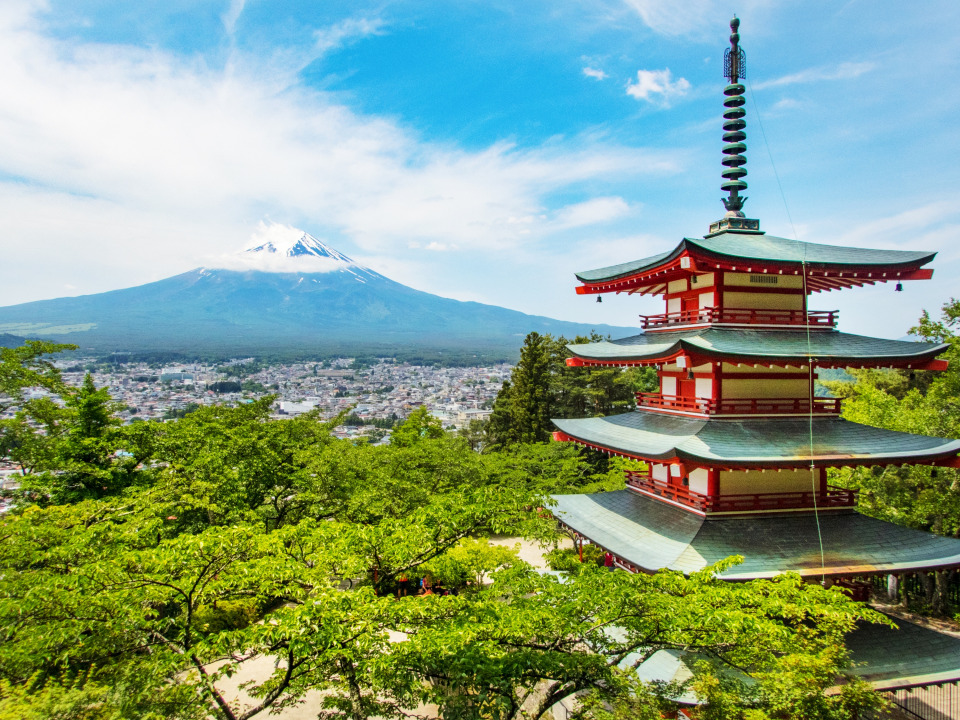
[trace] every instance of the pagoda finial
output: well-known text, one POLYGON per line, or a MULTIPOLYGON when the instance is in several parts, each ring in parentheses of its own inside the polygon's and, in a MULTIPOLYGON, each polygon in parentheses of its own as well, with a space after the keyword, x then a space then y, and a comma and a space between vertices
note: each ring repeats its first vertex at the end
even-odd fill
POLYGON ((730 83, 725 88, 723 135, 724 145, 722 151, 724 155, 721 189, 729 193, 729 197, 722 200, 729 216, 743 217, 741 210, 747 198, 741 197, 739 193, 747 188, 747 184, 742 178, 746 176, 746 159, 743 154, 747 149, 745 144, 744 97, 745 87, 738 81, 746 75, 745 53, 739 46, 740 37, 738 32, 740 21, 735 15, 730 22, 730 48, 724 52, 724 74, 730 83))

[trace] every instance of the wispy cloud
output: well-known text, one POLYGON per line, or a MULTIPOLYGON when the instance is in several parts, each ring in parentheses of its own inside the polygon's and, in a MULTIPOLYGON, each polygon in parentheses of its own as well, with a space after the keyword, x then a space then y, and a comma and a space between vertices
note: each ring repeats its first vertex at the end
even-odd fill
POLYGON ((603 80, 607 78, 608 74, 601 69, 597 69, 592 67, 584 67, 582 70, 583 75, 587 77, 593 78, 597 80, 603 80))
POLYGON ((639 15, 643 22, 652 30, 663 35, 676 36, 699 30, 712 21, 714 3, 709 0, 684 0, 684 2, 664 2, 664 0, 624 0, 624 4, 639 15))
POLYGON ((559 229, 565 229, 598 224, 611 221, 629 214, 630 210, 629 204, 622 197, 600 197, 561 208, 556 214, 554 225, 559 229))
MULTIPOLYGON (((248 60, 229 72, 154 49, 56 40, 38 33, 28 13, 0 12, 0 114, 0 175, 13 180, 0 180, 0 237, 16 239, 4 244, 5 263, 0 264, 0 304, 39 298, 45 291, 16 277, 14 269, 42 261, 50 271, 50 289, 68 282, 84 293, 131 285, 179 272, 233 249, 261 218, 274 218, 368 255, 399 255, 414 241, 422 248, 466 255, 536 241, 554 231, 546 198, 596 181, 677 171, 678 161, 670 152, 626 148, 602 139, 575 137, 525 149, 502 143, 471 151, 425 141, 395 121, 356 113, 331 95, 276 78, 248 60)), ((379 24, 350 21, 316 39, 326 48, 378 30, 379 24)))
POLYGON ((774 79, 757 83, 752 86, 755 90, 798 84, 803 84, 824 81, 847 80, 856 78, 875 69, 878 64, 871 62, 846 62, 835 66, 824 66, 811 68, 774 79))
POLYGON ((686 79, 681 77, 674 81, 670 70, 668 68, 661 70, 639 70, 637 74, 637 81, 628 83, 626 90, 627 94, 639 100, 667 107, 676 99, 685 95, 690 89, 690 84, 686 79))
POLYGON ((778 113, 787 112, 799 109, 804 104, 792 98, 782 98, 775 103, 771 108, 771 112, 778 113))
POLYGON ((932 202, 921 206, 912 208, 862 224, 846 232, 839 242, 846 245, 906 249, 922 248, 936 250, 952 246, 955 235, 952 230, 960 221, 960 200, 951 199, 932 202), (925 235, 925 245, 919 242, 919 235, 925 235))
POLYGON ((221 20, 227 35, 233 35, 236 27, 236 24, 245 7, 245 0, 230 0, 228 8, 221 15, 221 20))
POLYGON ((358 40, 371 36, 382 34, 385 23, 381 18, 374 18, 359 17, 355 18, 349 18, 329 27, 318 30, 314 33, 315 45, 318 52, 324 54, 340 48, 349 42, 358 40))

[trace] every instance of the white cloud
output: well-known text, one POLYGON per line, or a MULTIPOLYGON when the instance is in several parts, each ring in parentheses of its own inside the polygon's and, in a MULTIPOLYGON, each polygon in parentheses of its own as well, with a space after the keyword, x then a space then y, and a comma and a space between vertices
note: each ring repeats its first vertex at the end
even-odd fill
POLYGON ((951 230, 960 220, 960 200, 951 199, 936 201, 862 224, 846 232, 837 243, 846 245, 900 249, 940 250, 952 248, 955 235, 951 230))
POLYGON ((554 224, 557 229, 567 229, 608 222, 622 217, 630 213, 630 206, 622 197, 602 197, 563 207, 557 212, 554 224))
POLYGON ((381 18, 348 18, 330 27, 315 31, 315 48, 322 54, 338 49, 344 46, 347 42, 375 35, 381 34, 384 23, 381 18))
POLYGON ((227 35, 233 35, 237 22, 245 7, 245 0, 230 0, 228 7, 220 17, 227 35))
POLYGON ((711 0, 684 0, 684 2, 666 2, 662 0, 624 0, 625 5, 637 13, 648 27, 657 33, 673 36, 685 34, 699 29, 712 22, 712 8, 714 4, 711 0))
POLYGON ((773 105, 770 110, 773 113, 778 113, 794 111, 803 107, 803 103, 791 98, 782 98, 773 105))
POLYGON ((241 271, 260 271, 276 273, 325 273, 343 269, 344 265, 333 259, 316 257, 300 257, 270 256, 235 254, 231 255, 212 256, 204 263, 205 267, 210 268, 241 271))
MULTIPOLYGON (((731 4, 720 0, 684 0, 680 2, 673 0, 613 0, 618 6, 639 17, 648 28, 657 34, 670 37, 692 36, 699 41, 716 43, 718 29, 722 32, 731 20, 731 4)), ((776 7, 776 3, 769 0, 738 0, 736 6, 737 16, 751 20, 748 27, 752 27, 754 22, 765 25, 770 9, 776 7)))
POLYGON ((608 74, 601 69, 598 69, 590 67, 584 67, 582 70, 583 75, 587 77, 593 78, 597 80, 603 80, 607 78, 608 74))
MULTIPOLYGON (((59 295, 67 282, 85 293, 133 285, 182 272, 230 252, 265 217, 299 225, 349 253, 388 256, 404 253, 413 242, 434 257, 486 252, 538 240, 554 230, 546 198, 586 183, 677 171, 678 161, 668 152, 623 148, 592 137, 574 137, 525 150, 503 142, 474 152, 428 143, 394 121, 358 114, 327 94, 297 85, 295 74, 241 57, 229 70, 219 70, 196 58, 180 58, 157 50, 53 40, 36 31, 30 14, 0 7, 0 82, 0 175, 18 180, 0 181, 0 235, 5 262, 0 263, 0 305, 59 295), (44 267, 43 278, 27 277, 23 267, 44 267)), ((352 36, 345 25, 339 43, 352 36)))
POLYGON ((674 99, 684 96, 690 90, 690 83, 682 77, 674 81, 670 70, 667 68, 662 70, 639 70, 637 74, 637 81, 628 83, 626 90, 627 94, 637 99, 664 106, 669 106, 674 99))
POLYGON ((836 66, 812 68, 778 78, 753 84, 753 88, 757 90, 788 85, 827 81, 854 79, 877 68, 876 62, 846 62, 836 66))
POLYGON ((434 241, 426 245, 425 249, 429 251, 443 252, 448 250, 455 249, 455 247, 448 244, 434 241))

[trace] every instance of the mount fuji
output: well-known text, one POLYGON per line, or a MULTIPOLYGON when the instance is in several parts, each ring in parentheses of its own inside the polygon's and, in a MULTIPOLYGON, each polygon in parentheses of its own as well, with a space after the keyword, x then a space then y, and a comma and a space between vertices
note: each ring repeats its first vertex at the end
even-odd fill
POLYGON ((360 264, 305 232, 274 224, 243 251, 217 263, 218 267, 201 267, 154 283, 92 295, 45 300, 0 308, 0 333, 74 343, 83 350, 101 353, 115 351, 274 355, 351 354, 413 355, 449 351, 469 352, 482 356, 515 357, 526 334, 532 331, 572 337, 595 331, 620 335, 631 329, 565 322, 485 304, 447 299, 402 285, 360 264))

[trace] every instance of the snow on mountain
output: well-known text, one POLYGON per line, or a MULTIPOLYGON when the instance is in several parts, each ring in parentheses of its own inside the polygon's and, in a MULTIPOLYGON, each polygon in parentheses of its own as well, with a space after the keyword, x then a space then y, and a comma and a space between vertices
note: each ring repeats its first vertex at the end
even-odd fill
POLYGON ((379 274, 360 264, 341 252, 302 230, 278 223, 266 224, 261 222, 247 246, 239 253, 221 258, 209 267, 232 270, 253 270, 265 272, 310 274, 337 272, 350 274, 359 282, 366 282, 372 278, 383 278, 379 274))
POLYGON ((574 324, 474 302, 462 302, 421 292, 375 273, 301 230, 281 225, 262 225, 246 249, 213 264, 140 286, 91 295, 47 300, 0 308, 0 331, 30 327, 30 336, 78 344, 86 350, 115 351, 119 349, 193 353, 255 354, 260 353, 380 354, 415 353, 418 358, 452 349, 478 355, 490 353, 495 357, 513 356, 529 331, 574 337, 592 333, 626 335, 634 329, 574 324))

